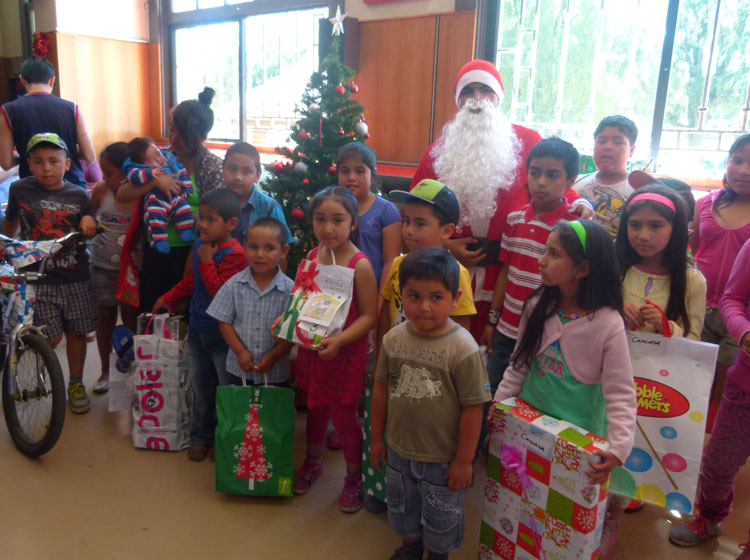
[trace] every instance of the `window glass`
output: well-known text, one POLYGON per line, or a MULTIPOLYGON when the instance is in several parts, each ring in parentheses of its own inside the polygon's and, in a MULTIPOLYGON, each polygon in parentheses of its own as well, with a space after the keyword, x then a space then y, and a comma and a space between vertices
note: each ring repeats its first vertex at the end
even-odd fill
POLYGON ((223 139, 234 140, 239 138, 239 23, 235 21, 179 29, 175 30, 175 96, 178 103, 186 99, 195 99, 205 86, 213 88, 217 92, 212 104, 215 120, 213 128, 209 134, 210 139, 223 139))
POLYGON ((270 147, 285 144, 291 128, 298 117, 294 111, 310 76, 318 67, 318 20, 327 16, 327 8, 317 8, 252 16, 245 19, 245 53, 247 73, 246 104, 246 116, 245 121, 247 142, 270 147))
POLYGON ((196 0, 171 0, 170 3, 171 11, 175 13, 180 12, 184 12, 194 10, 196 9, 196 0))
POLYGON ((585 155, 593 152, 593 133, 599 121, 607 115, 622 114, 632 119, 639 129, 634 160, 645 160, 649 158, 651 129, 668 2, 642 2, 638 0, 541 0, 534 2, 519 0, 503 0, 501 4, 497 64, 505 85, 503 110, 512 120, 535 129, 544 137, 557 135, 571 142, 585 155))

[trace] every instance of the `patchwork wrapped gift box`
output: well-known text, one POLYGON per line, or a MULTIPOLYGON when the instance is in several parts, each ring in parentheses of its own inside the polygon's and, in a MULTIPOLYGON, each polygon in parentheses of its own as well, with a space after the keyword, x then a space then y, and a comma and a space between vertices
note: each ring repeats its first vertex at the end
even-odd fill
POLYGON ((591 452, 596 448, 607 450, 609 445, 606 441, 570 423, 545 415, 520 399, 512 398, 492 405, 495 430, 491 433, 480 540, 479 558, 489 560, 537 560, 597 559, 608 494, 607 485, 591 484, 584 470, 590 470, 589 459, 598 460, 591 452))

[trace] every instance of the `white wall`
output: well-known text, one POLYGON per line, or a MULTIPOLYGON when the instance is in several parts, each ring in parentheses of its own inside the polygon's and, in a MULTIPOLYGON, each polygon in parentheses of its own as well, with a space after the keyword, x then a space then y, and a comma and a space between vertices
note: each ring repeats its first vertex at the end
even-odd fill
POLYGON ((18 57, 22 56, 22 47, 19 5, 18 0, 0 0, 0 57, 18 57))
POLYGON ((140 42, 148 42, 148 15, 144 0, 34 0, 36 29, 42 32, 55 31, 68 34, 81 35, 140 42))
POLYGON ((364 21, 444 13, 455 11, 455 0, 402 0, 373 4, 365 4, 363 0, 345 0, 345 10, 348 16, 364 21))

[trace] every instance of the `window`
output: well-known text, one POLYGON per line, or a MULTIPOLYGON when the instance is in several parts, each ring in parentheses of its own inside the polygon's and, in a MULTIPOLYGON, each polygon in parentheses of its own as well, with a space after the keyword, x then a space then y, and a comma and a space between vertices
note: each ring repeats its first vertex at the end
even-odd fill
POLYGON ((558 135, 574 143, 584 155, 593 152, 593 132, 601 117, 619 113, 634 119, 639 129, 633 164, 642 165, 657 156, 658 172, 721 178, 727 148, 740 133, 748 131, 748 112, 750 108, 750 46, 745 31, 750 25, 750 4, 744 0, 681 0, 679 7, 670 71, 667 95, 657 96, 662 51, 669 36, 667 1, 631 0, 500 0, 496 62, 505 83, 504 111, 512 120, 537 129, 543 136, 558 135), (653 117, 663 113, 662 121, 653 117))
POLYGON ((217 92, 212 106, 215 116, 215 124, 210 134, 210 140, 228 141, 245 140, 259 146, 274 147, 284 144, 297 117, 295 107, 310 76, 318 67, 318 20, 328 17, 327 3, 310 0, 258 0, 251 2, 232 0, 172 0, 167 20, 172 46, 173 96, 170 106, 184 99, 194 99, 205 86, 211 87, 217 92))

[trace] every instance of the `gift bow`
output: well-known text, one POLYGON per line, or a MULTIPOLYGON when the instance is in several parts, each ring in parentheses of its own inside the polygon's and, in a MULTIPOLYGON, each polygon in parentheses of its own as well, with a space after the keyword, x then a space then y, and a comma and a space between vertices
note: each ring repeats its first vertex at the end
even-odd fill
POLYGON ((321 272, 316 267, 316 261, 312 261, 307 269, 303 270, 298 270, 292 292, 302 288, 306 293, 311 292, 319 292, 321 291, 314 278, 321 272))
MULTIPOLYGON (((512 470, 516 472, 522 487, 522 493, 523 497, 526 501, 530 501, 528 496, 527 489, 533 485, 526 468, 524 453, 521 448, 505 443, 501 444, 501 464, 504 469, 512 470)), ((530 523, 536 546, 542 559, 546 560, 547 558, 542 546, 542 539, 538 532, 535 520, 531 514, 530 519, 530 523)))

